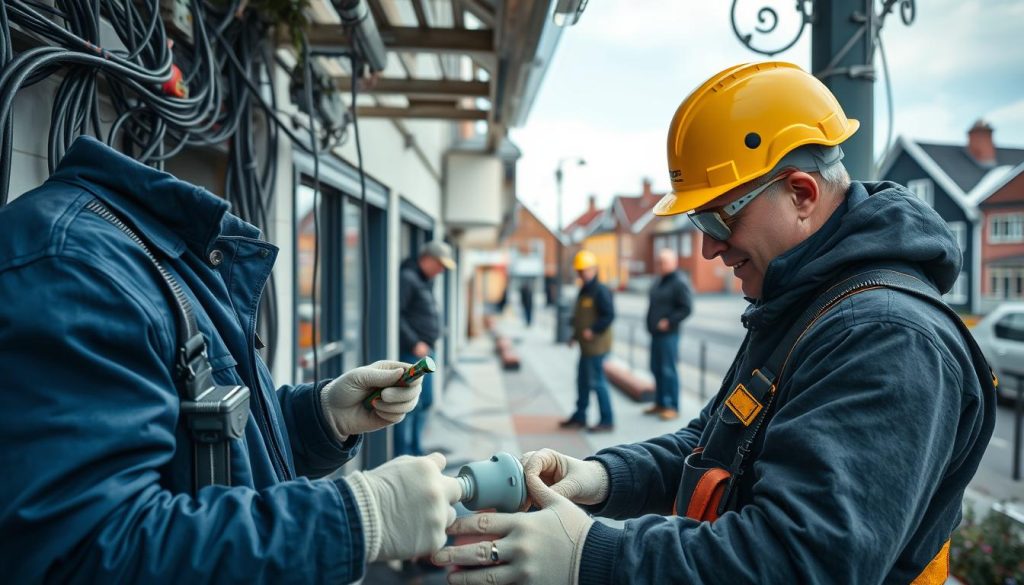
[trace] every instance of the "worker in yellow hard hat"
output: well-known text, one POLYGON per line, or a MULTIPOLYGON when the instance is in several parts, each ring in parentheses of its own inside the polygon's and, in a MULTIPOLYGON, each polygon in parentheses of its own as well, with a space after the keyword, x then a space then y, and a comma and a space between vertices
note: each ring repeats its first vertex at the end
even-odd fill
POLYGON ((742 64, 715 74, 681 103, 668 129, 668 168, 673 190, 655 209, 661 215, 685 213, 704 235, 702 253, 732 269, 751 303, 742 316, 747 335, 717 395, 683 429, 645 442, 604 449, 585 461, 546 449, 522 457, 530 496, 542 510, 530 514, 465 517, 449 528, 449 534, 488 533, 491 542, 441 550, 434 561, 464 565, 491 565, 460 577, 463 583, 865 583, 941 584, 947 579, 949 539, 960 520, 963 492, 977 469, 994 425, 994 380, 982 354, 957 315, 941 300, 961 275, 962 250, 941 217, 925 203, 898 184, 852 181, 843 165, 841 145, 859 128, 820 81, 791 63, 742 64), (620 528, 593 521, 587 513, 627 520, 620 528), (480 560, 479 547, 490 547, 489 562, 480 560))
POLYGON ((611 291, 598 280, 598 264, 596 255, 588 250, 582 250, 575 255, 573 265, 582 282, 571 321, 574 333, 569 341, 570 346, 577 342, 581 345, 577 376, 577 401, 574 413, 559 424, 563 429, 586 429, 590 432, 608 432, 614 429, 614 420, 607 382, 602 366, 612 344, 612 334, 611 325, 614 319, 614 308, 611 291), (588 427, 586 417, 591 391, 597 395, 600 419, 596 425, 588 427))

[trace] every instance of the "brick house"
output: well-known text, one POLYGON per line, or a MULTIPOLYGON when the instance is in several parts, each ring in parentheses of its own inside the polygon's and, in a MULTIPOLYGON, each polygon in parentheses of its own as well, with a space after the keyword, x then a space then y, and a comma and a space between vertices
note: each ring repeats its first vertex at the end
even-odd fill
MULTIPOLYGON (((534 290, 539 292, 542 285, 547 299, 551 298, 558 271, 558 248, 564 246, 563 259, 569 263, 574 252, 563 242, 569 238, 561 239, 525 205, 521 201, 517 201, 510 233, 503 239, 503 244, 508 253, 508 278, 536 278, 534 290)), ((567 274, 571 276, 573 272, 567 268, 567 274)))
POLYGON ((1024 300, 1024 163, 1011 169, 978 205, 981 215, 982 240, 981 247, 981 284, 982 310, 990 309, 996 304, 1005 300, 1024 300))
MULTIPOLYGON (((652 270, 651 235, 654 227, 652 209, 662 195, 651 192, 651 182, 644 178, 641 195, 616 195, 608 209, 604 210, 600 216, 595 216, 589 223, 581 244, 583 248, 594 252, 598 259, 599 278, 610 287, 620 290, 625 290, 634 276, 648 276, 652 270)), ((646 285, 646 279, 641 279, 640 287, 646 285)))
POLYGON ((983 262, 982 230, 984 226, 977 202, 987 199, 1013 168, 1024 162, 1024 149, 996 147, 993 140, 993 127, 980 119, 969 129, 966 144, 937 144, 917 141, 901 136, 882 160, 878 177, 907 186, 910 191, 927 203, 945 220, 950 230, 959 241, 963 257, 962 271, 952 290, 944 298, 956 310, 968 313, 979 313, 984 311, 981 274, 983 262))

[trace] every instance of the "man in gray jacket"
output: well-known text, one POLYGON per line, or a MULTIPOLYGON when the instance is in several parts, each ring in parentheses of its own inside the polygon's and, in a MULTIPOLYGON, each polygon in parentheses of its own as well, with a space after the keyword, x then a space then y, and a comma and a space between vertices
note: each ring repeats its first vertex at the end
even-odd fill
POLYGON ((547 449, 523 456, 530 494, 541 511, 512 515, 484 514, 458 519, 448 533, 489 535, 483 543, 442 549, 434 557, 437 563, 484 566, 458 575, 451 583, 589 584, 604 583, 944 583, 948 572, 949 538, 961 519, 962 495, 979 464, 994 424, 994 389, 990 370, 961 322, 939 299, 960 276, 961 251, 940 216, 898 184, 849 181, 838 146, 858 128, 820 81, 789 63, 758 63, 729 68, 710 79, 683 102, 669 127, 669 162, 674 191, 656 207, 656 214, 687 213, 704 235, 702 254, 733 269, 752 303, 741 319, 749 331, 717 396, 684 429, 643 442, 606 449, 583 461, 547 449), (866 271, 887 276, 845 293, 866 271), (588 513, 627 520, 621 528, 594 522, 588 513), (721 437, 739 437, 728 451, 721 437), (779 369, 765 368, 782 356, 779 369))
MULTIPOLYGON (((413 363, 433 353, 435 344, 441 333, 441 321, 437 302, 434 296, 434 278, 443 273, 456 267, 450 246, 442 241, 431 241, 424 245, 418 256, 408 258, 401 264, 399 282, 399 339, 400 359, 413 363)), ((421 395, 416 407, 405 419, 394 426, 394 455, 424 455, 420 442, 427 412, 433 404, 433 391, 431 375, 423 378, 421 395)))

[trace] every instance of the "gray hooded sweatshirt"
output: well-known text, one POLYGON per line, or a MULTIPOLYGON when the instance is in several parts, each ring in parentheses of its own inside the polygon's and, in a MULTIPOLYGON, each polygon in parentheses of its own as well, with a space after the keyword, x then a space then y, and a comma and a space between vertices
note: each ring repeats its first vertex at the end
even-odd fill
POLYGON ((842 205, 816 234, 769 263, 761 297, 742 316, 748 335, 718 396, 685 429, 647 441, 603 450, 595 456, 610 472, 610 493, 605 503, 590 510, 600 516, 629 520, 621 530, 596 522, 588 533, 581 559, 580 585, 603 583, 670 584, 910 583, 937 554, 960 521, 963 492, 975 472, 991 434, 994 418, 993 399, 983 390, 987 367, 976 363, 951 316, 926 301, 892 289, 873 289, 847 298, 821 318, 795 347, 775 399, 774 414, 754 445, 750 464, 739 481, 738 507, 711 524, 671 515, 685 456, 704 441, 707 424, 728 390, 765 361, 795 318, 838 276, 878 267, 894 268, 918 277, 945 294, 960 273, 961 251, 939 215, 897 184, 853 182, 842 205))

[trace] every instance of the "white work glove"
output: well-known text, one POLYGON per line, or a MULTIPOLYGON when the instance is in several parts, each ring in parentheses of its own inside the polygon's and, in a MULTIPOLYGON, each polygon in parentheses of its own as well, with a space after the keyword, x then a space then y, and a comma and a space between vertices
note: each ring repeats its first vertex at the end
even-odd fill
MULTIPOLYGON (((536 477, 559 494, 578 504, 595 505, 603 503, 607 498, 609 490, 609 478, 607 470, 600 462, 592 460, 586 461, 570 457, 550 449, 543 449, 523 454, 520 459, 524 467, 524 473, 527 478, 536 477)), ((530 504, 529 500, 523 509, 528 509, 530 504)))
POLYGON ((543 509, 535 512, 510 514, 485 513, 459 518, 447 529, 450 535, 487 535, 495 539, 466 545, 443 548, 431 557, 435 564, 482 568, 465 569, 449 574, 448 583, 455 585, 577 585, 579 578, 580 562, 585 539, 594 521, 580 508, 548 487, 535 475, 526 478, 529 494, 543 509))
POLYGON ((439 452, 423 457, 402 456, 369 471, 351 473, 343 478, 352 490, 360 511, 365 536, 367 561, 408 559, 435 552, 446 543, 445 528, 452 524, 456 514, 452 505, 462 497, 461 485, 456 479, 442 474, 446 461, 439 452))
POLYGON ((350 370, 324 386, 320 394, 321 405, 330 425, 334 429, 339 440, 345 441, 349 435, 373 431, 401 421, 407 413, 415 409, 421 389, 422 378, 417 379, 409 387, 395 387, 405 370, 412 366, 403 362, 385 360, 350 370), (372 409, 367 409, 362 402, 373 391, 384 388, 380 399, 376 400, 372 409))

